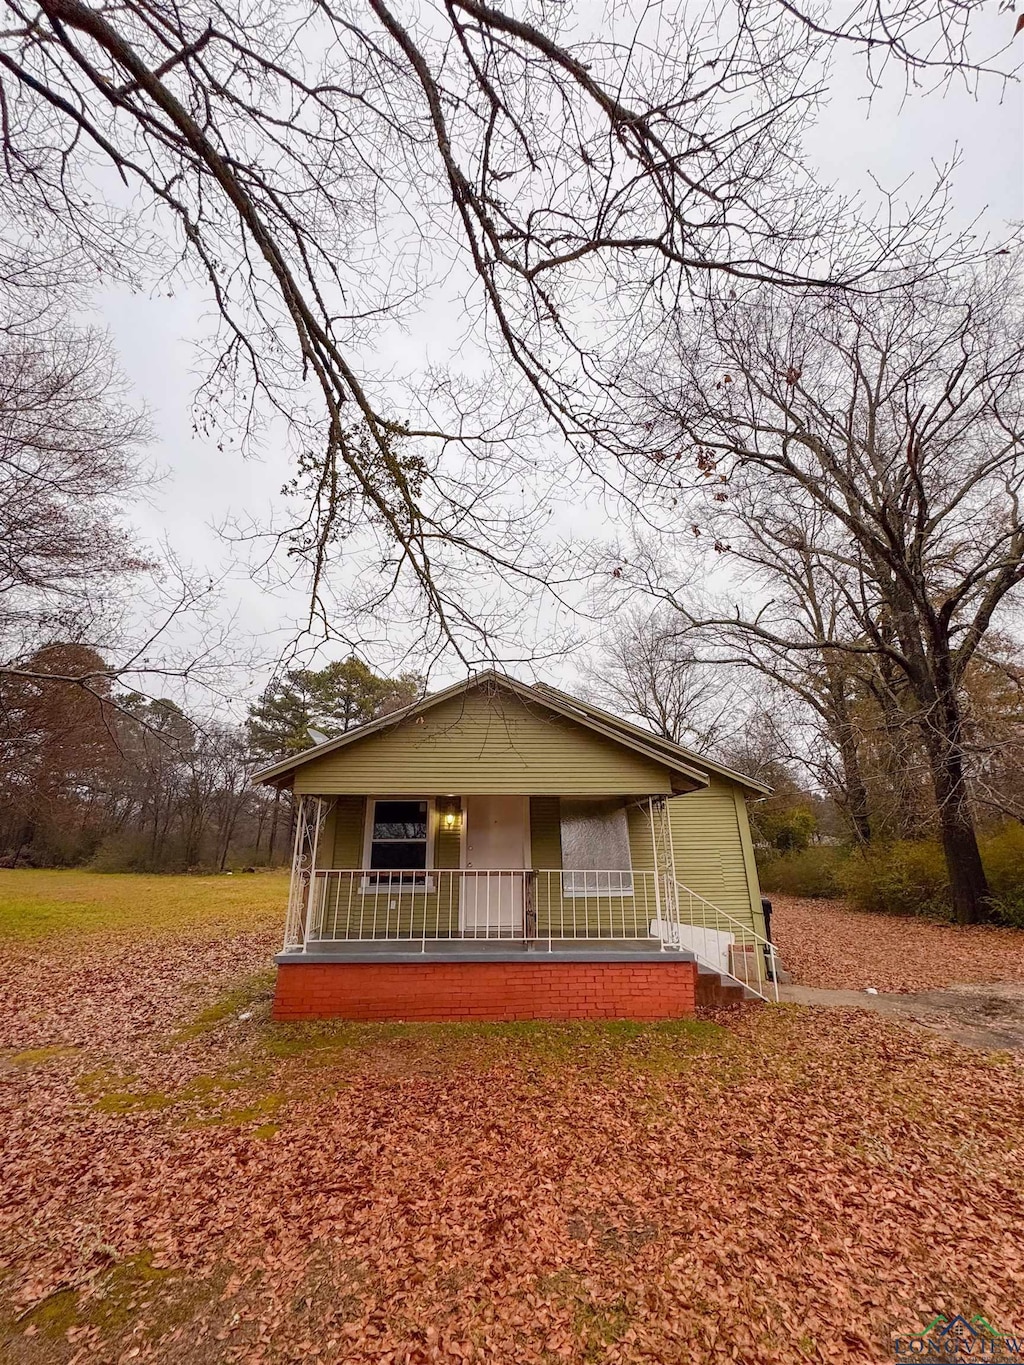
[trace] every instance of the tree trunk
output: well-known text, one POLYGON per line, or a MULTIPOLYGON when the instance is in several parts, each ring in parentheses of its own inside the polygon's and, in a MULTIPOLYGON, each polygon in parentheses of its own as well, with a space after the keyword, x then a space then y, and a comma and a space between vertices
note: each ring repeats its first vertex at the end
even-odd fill
POLYGON ((35 836, 36 830, 36 823, 34 819, 30 818, 24 822, 14 856, 13 866, 17 867, 22 855, 31 844, 35 836))
POLYGON ((150 844, 150 861, 153 868, 157 867, 158 853, 160 809, 159 795, 155 795, 153 802, 153 823, 152 836, 150 844))
MULTIPOLYGON (((920 750, 921 731, 919 723, 912 722, 903 711, 897 698, 897 689, 890 673, 874 692, 881 712, 883 727, 882 762, 891 793, 891 810, 887 813, 886 822, 897 838, 913 840, 930 837, 933 829, 933 811, 921 783, 915 779, 914 773, 923 771, 925 757, 920 750)), ((932 760, 929 754, 927 761, 930 769, 932 760)))
POLYGON ((868 791, 862 775, 856 741, 851 723, 839 724, 838 744, 843 773, 846 806, 855 837, 860 844, 866 845, 871 842, 872 832, 868 791))
POLYGON ((223 844, 219 861, 219 871, 224 872, 232 839, 237 821, 239 807, 233 803, 232 808, 223 833, 223 844))
POLYGON ((940 835, 949 877, 956 920, 962 924, 974 924, 985 918, 989 907, 989 889, 980 853, 966 776, 962 740, 962 723, 958 701, 954 695, 948 695, 936 702, 933 714, 926 723, 925 736, 938 812, 940 835))
POLYGON ((840 803, 845 809, 858 844, 866 845, 871 842, 872 832, 869 798, 861 767, 858 737, 851 715, 847 678, 836 662, 826 656, 827 678, 827 709, 822 712, 838 751, 842 773, 842 794, 840 803))
POLYGON ((940 827, 943 849, 949 874, 956 920, 961 924, 975 924, 985 917, 989 904, 989 889, 981 858, 973 822, 969 816, 965 820, 956 814, 946 817, 947 808, 940 811, 940 827))

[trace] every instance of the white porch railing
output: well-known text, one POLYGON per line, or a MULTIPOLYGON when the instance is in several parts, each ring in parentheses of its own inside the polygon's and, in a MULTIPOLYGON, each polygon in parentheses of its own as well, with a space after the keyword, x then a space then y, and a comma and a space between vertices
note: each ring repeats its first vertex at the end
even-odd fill
POLYGON ((418 943, 470 938, 547 941, 573 939, 658 940, 657 946, 672 949, 678 945, 659 937, 652 926, 659 919, 664 903, 663 878, 652 872, 509 869, 496 870, 434 869, 424 871, 330 870, 312 872, 307 884, 305 924, 295 920, 295 939, 286 949, 317 943, 390 940, 418 943))
POLYGON ((774 951, 767 938, 667 875, 651 871, 523 869, 486 870, 452 869, 405 871, 329 869, 306 873, 290 917, 286 952, 343 942, 394 942, 422 949, 441 941, 476 939, 527 941, 549 947, 565 941, 598 940, 640 943, 665 951, 688 952, 713 969, 733 977, 761 997, 778 999, 774 951))
POLYGON ((732 916, 673 878, 665 878, 665 897, 668 902, 666 932, 676 946, 693 953, 700 962, 737 980, 762 999, 779 1002, 778 965, 774 945, 745 922, 732 916))

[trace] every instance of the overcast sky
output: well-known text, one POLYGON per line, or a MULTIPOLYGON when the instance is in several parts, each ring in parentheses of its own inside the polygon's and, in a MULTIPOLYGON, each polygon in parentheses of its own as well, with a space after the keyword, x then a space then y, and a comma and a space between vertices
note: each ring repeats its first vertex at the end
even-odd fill
MULTIPOLYGON (((233 617, 239 643, 255 640, 264 668, 241 671, 233 685, 239 703, 266 678, 266 668, 302 623, 304 603, 299 591, 271 593, 252 580, 244 554, 224 542, 215 528, 232 517, 265 521, 281 509, 280 488, 289 475, 287 462, 272 449, 249 461, 193 433, 190 410, 201 364, 194 343, 204 332, 205 301, 198 293, 139 297, 119 289, 103 295, 99 307, 119 346, 122 364, 137 393, 152 412, 158 437, 152 458, 168 473, 148 504, 137 508, 133 517, 147 541, 166 538, 181 557, 207 569, 229 569, 221 611, 233 617)), ((985 228, 997 237, 1009 221, 1024 218, 1024 96, 1018 84, 1004 91, 993 80, 975 95, 958 84, 946 91, 902 99, 902 85, 894 82, 868 106, 860 66, 851 60, 835 69, 832 96, 807 145, 824 178, 846 189, 872 193, 871 175, 889 190, 902 186, 909 201, 926 191, 934 176, 933 167, 961 156, 954 182, 956 215, 963 224, 980 217, 985 228)), ((451 326, 445 327, 445 300, 435 299, 428 315, 401 340, 402 363, 426 358, 442 364, 460 332, 453 304, 451 326)), ((987 21, 989 49, 1008 35, 1014 17, 992 11, 987 21)), ((551 681, 571 684, 574 664, 569 660, 544 670, 551 681)))

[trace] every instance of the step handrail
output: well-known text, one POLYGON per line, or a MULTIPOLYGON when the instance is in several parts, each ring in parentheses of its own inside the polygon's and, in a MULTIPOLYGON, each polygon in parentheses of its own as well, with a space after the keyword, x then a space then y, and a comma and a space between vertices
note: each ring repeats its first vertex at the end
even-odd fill
POLYGON ((704 933, 703 952, 691 943, 687 945, 699 962, 712 970, 731 977, 764 1000, 779 1003, 778 963, 775 947, 767 937, 757 932, 750 923, 740 920, 673 877, 666 878, 672 893, 665 897, 676 929, 690 928, 704 933), (723 973, 721 966, 708 951, 708 932, 732 934, 734 947, 739 943, 743 950, 742 965, 737 962, 737 953, 730 953, 730 971, 723 973), (689 900, 690 919, 683 917, 680 901, 683 895, 689 900), (692 918, 695 906, 700 906, 700 922, 692 918), (749 968, 751 955, 756 968, 752 980, 749 968))

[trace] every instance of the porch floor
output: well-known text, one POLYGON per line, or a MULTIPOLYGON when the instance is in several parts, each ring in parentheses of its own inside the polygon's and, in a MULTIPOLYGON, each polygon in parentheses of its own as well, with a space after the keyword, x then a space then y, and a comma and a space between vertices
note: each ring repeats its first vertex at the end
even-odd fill
POLYGON ((447 940, 414 940, 310 941, 305 951, 289 951, 278 954, 274 960, 278 965, 318 962, 450 963, 487 961, 494 962, 514 962, 529 958, 565 962, 692 962, 696 960, 692 953, 675 949, 662 950, 657 940, 643 939, 496 939, 466 938, 447 940))

